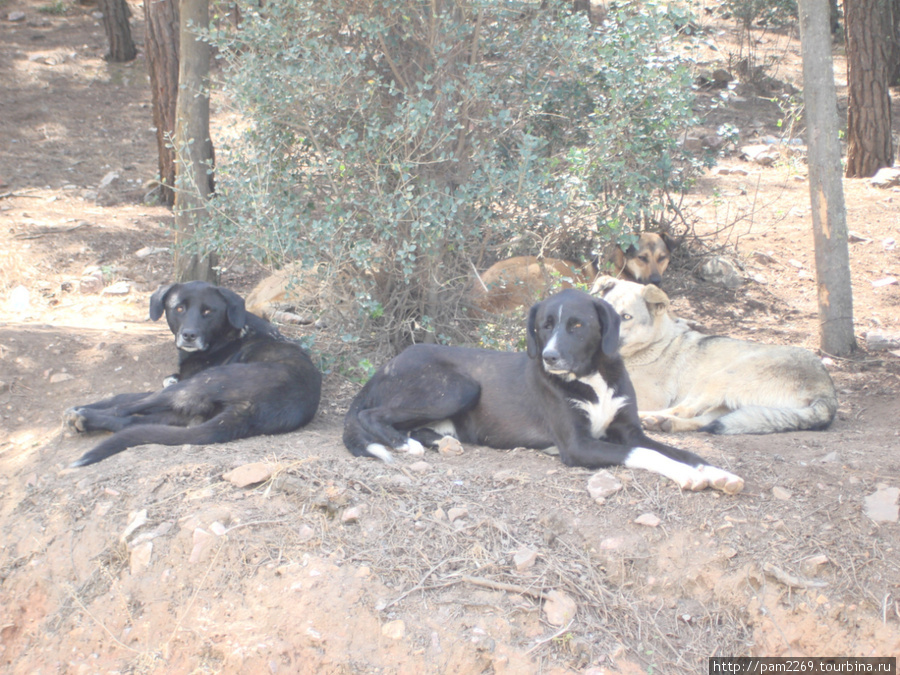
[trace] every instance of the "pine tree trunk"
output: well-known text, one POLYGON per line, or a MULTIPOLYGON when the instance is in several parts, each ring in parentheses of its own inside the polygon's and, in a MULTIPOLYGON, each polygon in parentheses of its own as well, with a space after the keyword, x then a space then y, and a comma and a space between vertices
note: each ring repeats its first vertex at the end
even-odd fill
POLYGON ((174 202, 175 168, 175 154, 171 144, 174 137, 179 65, 179 15, 178 0, 144 0, 144 7, 146 23, 145 51, 147 56, 152 98, 153 120, 156 130, 159 176, 162 202, 171 206, 174 202))
POLYGON ((191 248, 197 248, 192 240, 206 218, 206 203, 212 191, 213 150, 209 127, 209 82, 210 48, 209 43, 199 38, 195 31, 197 27, 209 26, 209 13, 208 0, 182 0, 180 8, 180 36, 181 56, 179 68, 179 93, 176 107, 174 145, 176 157, 176 184, 175 205, 176 243, 175 277, 178 282, 197 280, 218 283, 217 257, 214 252, 205 251, 188 253, 186 243, 191 242, 191 248))
POLYGON ((109 52, 106 57, 110 62, 127 62, 133 60, 137 53, 129 25, 130 10, 125 0, 100 0, 99 7, 103 15, 103 23, 109 44, 109 52))
POLYGON ((837 356, 847 356, 856 346, 853 326, 853 309, 849 259, 848 238, 841 172, 841 152, 838 131, 837 99, 834 81, 828 8, 828 0, 800 0, 799 8, 803 70, 803 87, 808 149, 809 181, 814 237, 818 298, 820 346, 825 353, 837 356))
POLYGON ((848 142, 846 172, 847 177, 871 177, 879 169, 891 165, 893 160, 888 66, 894 37, 891 16, 891 0, 844 0, 848 67, 848 142))

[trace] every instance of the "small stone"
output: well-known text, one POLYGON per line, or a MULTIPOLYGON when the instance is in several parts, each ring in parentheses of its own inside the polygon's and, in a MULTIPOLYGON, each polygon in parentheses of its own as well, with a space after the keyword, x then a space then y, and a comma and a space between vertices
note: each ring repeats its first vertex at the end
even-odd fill
POLYGON ((213 534, 199 527, 194 529, 192 537, 193 543, 192 550, 189 557, 189 563, 196 563, 204 561, 216 538, 213 534))
POLYGON ((385 623, 382 627, 382 635, 390 639, 399 640, 405 636, 405 622, 399 619, 385 623))
POLYGON ((132 549, 130 557, 130 573, 134 576, 146 570, 149 566, 152 553, 153 545, 152 541, 145 541, 132 549))
POLYGON ((415 473, 425 473, 431 470, 431 466, 428 462, 424 461, 417 461, 407 467, 411 471, 415 473))
POLYGON ((148 246, 142 248, 135 252, 135 256, 140 259, 143 259, 152 255, 168 252, 169 249, 165 247, 152 247, 148 246))
POLYGON ((25 12, 21 11, 11 11, 7 16, 7 20, 11 22, 19 22, 24 20, 26 16, 25 12))
POLYGON ((73 375, 63 372, 55 373, 50 376, 49 381, 52 384, 56 384, 74 379, 75 379, 73 375))
POLYGON ((272 476, 274 467, 266 463, 258 462, 240 466, 222 475, 222 478, 241 488, 251 485, 261 483, 267 480, 272 476))
POLYGON ((30 308, 30 292, 25 286, 19 285, 14 288, 10 293, 8 302, 9 310, 13 312, 27 312, 30 308))
POLYGON ((648 512, 636 518, 634 522, 638 524, 654 528, 658 526, 661 522, 660 518, 654 514, 648 512))
POLYGON ((801 569, 804 574, 811 575, 816 573, 821 567, 829 562, 829 559, 824 555, 816 555, 806 559, 801 562, 801 569))
POLYGON ((120 541, 123 542, 127 541, 128 537, 132 534, 139 528, 146 524, 148 520, 146 508, 139 511, 133 512, 129 515, 129 522, 126 528, 120 536, 120 541))
POLYGON ((877 280, 871 282, 873 288, 878 288, 886 286, 896 284, 898 279, 889 276, 881 279, 877 280))
POLYGON ((438 451, 441 455, 452 456, 462 455, 464 453, 464 449, 459 440, 451 436, 445 436, 440 441, 438 445, 438 451))
POLYGON ((772 494, 775 499, 786 501, 792 499, 792 493, 788 490, 779 486, 772 487, 772 494))
POLYGON ((125 295, 129 293, 131 289, 131 284, 127 281, 119 281, 107 287, 103 290, 103 295, 125 295))
POLYGON ((228 531, 228 529, 225 525, 218 521, 215 521, 210 524, 210 531, 217 536, 221 536, 225 535, 228 531))
POLYGON ((614 494, 622 489, 622 483, 607 470, 601 470, 592 475, 588 481, 587 489, 592 499, 596 500, 603 499, 614 494))
POLYGON ((900 347, 900 335, 887 334, 881 331, 868 331, 865 336, 866 340, 866 350, 873 351, 890 350, 900 347))
POLYGON ((574 600, 564 592, 557 590, 552 590, 546 594, 545 601, 543 609, 548 623, 558 626, 563 626, 569 623, 574 617, 577 610, 577 606, 574 600))
POLYGON ((304 543, 309 541, 315 536, 315 532, 309 525, 305 524, 301 524, 298 530, 298 538, 301 543, 304 543))
POLYGON ((873 186, 884 189, 900 185, 900 169, 891 167, 884 167, 886 168, 879 169, 873 177, 869 181, 873 186))
POLYGON ((522 572, 534 565, 538 556, 538 552, 526 548, 525 549, 521 549, 514 554, 513 561, 517 571, 522 572))
POLYGON ((447 515, 449 521, 452 522, 459 519, 467 517, 469 513, 467 508, 463 507, 455 507, 448 510, 447 515))
POLYGON ((361 508, 358 506, 354 506, 344 510, 341 516, 341 522, 346 524, 353 523, 357 522, 360 518, 362 514, 361 508))
POLYGON ((877 523, 894 523, 898 522, 898 511, 900 511, 900 507, 898 507, 898 498, 900 498, 900 488, 886 486, 882 484, 877 486, 876 492, 869 496, 865 497, 865 501, 866 515, 872 520, 877 523))
POLYGON ((115 181, 119 178, 118 172, 114 171, 110 171, 102 178, 97 188, 101 190, 108 187, 115 181))

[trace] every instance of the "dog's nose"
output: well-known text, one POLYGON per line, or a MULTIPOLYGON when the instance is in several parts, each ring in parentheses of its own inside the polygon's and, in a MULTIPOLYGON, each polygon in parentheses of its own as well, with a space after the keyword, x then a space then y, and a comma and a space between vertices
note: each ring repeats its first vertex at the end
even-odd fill
POLYGON ((198 335, 198 331, 188 330, 181 330, 181 338, 184 343, 192 343, 196 342, 198 335))
POLYGON ((561 357, 558 351, 554 349, 545 349, 542 354, 542 358, 544 362, 548 367, 552 367, 558 364, 561 357))
POLYGON ((652 274, 649 279, 649 283, 654 285, 658 285, 661 281, 661 275, 657 274, 652 274))

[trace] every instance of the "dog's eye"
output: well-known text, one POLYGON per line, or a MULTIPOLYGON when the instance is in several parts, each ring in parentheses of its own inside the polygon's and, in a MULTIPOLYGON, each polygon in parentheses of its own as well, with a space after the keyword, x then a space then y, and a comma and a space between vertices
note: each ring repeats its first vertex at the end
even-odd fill
POLYGON ((582 322, 576 319, 577 320, 571 320, 569 323, 569 330, 576 330, 581 328, 583 324, 582 323, 582 322))
POLYGON ((201 313, 203 317, 209 316, 212 312, 212 310, 208 308, 204 308, 201 313))
POLYGON ((628 321, 632 319, 632 315, 631 315, 627 313, 623 313, 622 315, 621 313, 621 319, 624 321, 628 321))
POLYGON ((641 261, 645 263, 648 263, 650 259, 648 255, 641 255, 640 258, 641 261))
POLYGON ((551 330, 554 326, 554 321, 552 317, 548 317, 544 323, 543 328, 547 330, 551 330))
POLYGON ((185 311, 185 307, 183 305, 179 305, 175 307, 175 311, 178 313, 182 313, 185 311))

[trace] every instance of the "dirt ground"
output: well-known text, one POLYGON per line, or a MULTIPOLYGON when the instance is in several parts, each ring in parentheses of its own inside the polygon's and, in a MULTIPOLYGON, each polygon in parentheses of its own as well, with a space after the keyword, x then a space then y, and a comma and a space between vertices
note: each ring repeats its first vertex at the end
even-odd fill
MULTIPOLYGON (((102 60, 106 39, 91 6, 0 0, 0 641, 0 669, 14 673, 699 673, 710 655, 900 655, 900 526, 896 521, 896 488, 900 487, 900 359, 895 352, 864 350, 869 331, 900 335, 900 285, 881 281, 900 275, 900 192, 845 180, 849 227, 860 236, 851 246, 856 329, 862 348, 854 358, 827 360, 842 400, 830 430, 761 437, 667 437, 746 478, 743 494, 685 493, 658 476, 613 468, 624 489, 596 504, 585 490, 591 471, 567 468, 543 452, 466 447, 464 455, 401 459, 393 466, 350 457, 340 442, 341 416, 358 385, 329 372, 321 412, 309 427, 297 433, 205 447, 143 447, 77 471, 64 468, 96 441, 65 432, 59 421, 65 408, 114 393, 154 388, 173 370, 174 352, 166 326, 147 321, 148 294, 171 274, 169 210, 144 202, 145 184, 157 168, 144 60, 114 66, 102 60), (222 477, 233 468, 264 462, 271 477, 242 488, 222 477), (877 500, 884 501, 884 523, 872 518, 877 500), (646 513, 659 519, 655 527, 635 521, 646 513)), ((665 283, 678 314, 694 319, 711 332, 817 349, 816 293, 806 166, 784 149, 768 167, 730 155, 703 179, 686 206, 699 238, 683 250, 665 283), (693 270, 717 251, 743 264, 742 285, 732 290, 699 280, 693 270)), ((729 95, 704 91, 704 99, 724 101, 709 117, 710 128, 728 120, 741 130, 743 144, 780 132, 772 94, 738 85, 729 95)), ((756 56, 776 55, 772 77, 798 85, 799 43, 783 32, 757 34, 756 56)), ((707 67, 730 66, 737 51, 730 24, 708 24, 707 67)), ((245 293, 260 273, 244 262, 231 261, 222 282, 245 293)), ((142 40, 141 9, 135 5, 133 26, 142 40)), ((835 71, 843 91, 844 67, 839 53, 835 71)))

